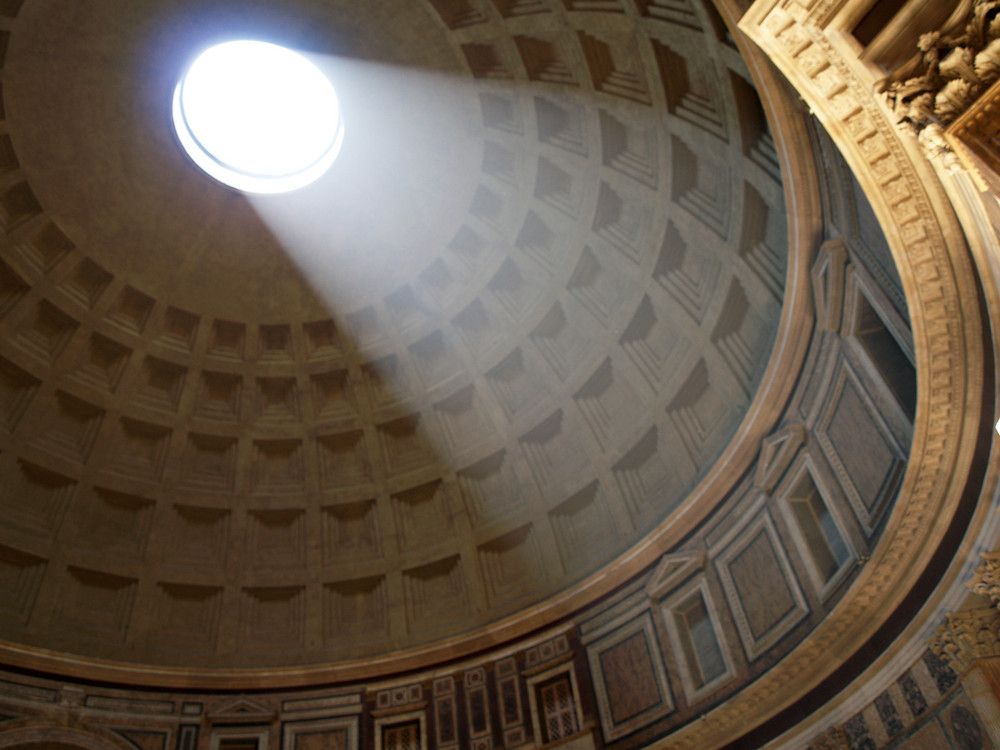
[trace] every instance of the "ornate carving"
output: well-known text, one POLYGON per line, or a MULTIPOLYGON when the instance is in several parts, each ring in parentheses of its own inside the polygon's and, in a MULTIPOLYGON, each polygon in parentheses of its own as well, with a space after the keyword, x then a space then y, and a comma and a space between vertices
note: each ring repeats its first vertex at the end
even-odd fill
POLYGON ((929 645, 932 651, 948 663, 960 675, 977 659, 1000 656, 1000 616, 993 607, 984 609, 967 610, 947 615, 943 624, 938 627, 929 645))
POLYGON ((809 746, 809 750, 850 750, 850 744, 848 736, 845 730, 841 726, 836 726, 831 728, 811 742, 809 746))
POLYGON ((975 593, 989 597, 997 608, 1000 608, 1000 553, 984 553, 982 557, 982 564, 977 568, 967 586, 975 593))
POLYGON ((893 111, 898 125, 913 132, 930 155, 946 156, 946 165, 953 168, 960 163, 947 157, 951 150, 944 137, 944 129, 964 113, 989 86, 1000 78, 1000 0, 963 0, 940 30, 921 35, 917 44, 918 52, 879 84, 893 111))
MULTIPOLYGON (((997 135, 1000 130, 1000 78, 988 89, 981 93, 974 103, 953 122, 944 133, 946 146, 953 150, 950 159, 965 167, 981 191, 1000 192, 1000 152, 997 147, 997 135)), ((926 128, 921 134, 928 133, 933 129, 926 128)), ((993 45, 1000 48, 1000 40, 993 45)))
POLYGON ((953 469, 964 475, 966 465, 956 450, 971 438, 971 421, 960 401, 977 388, 968 376, 970 359, 979 348, 962 310, 968 307, 960 293, 970 281, 969 267, 954 264, 956 239, 946 233, 935 207, 942 193, 928 171, 912 161, 889 119, 872 95, 871 80, 859 75, 857 66, 829 38, 835 34, 822 26, 844 3, 816 0, 808 6, 787 2, 756 2, 738 24, 778 66, 831 134, 864 186, 893 246, 893 253, 900 264, 913 319, 923 321, 914 331, 919 377, 927 386, 918 409, 912 453, 926 459, 909 467, 890 525, 870 563, 839 607, 837 622, 823 622, 806 641, 759 680, 752 695, 742 693, 706 716, 706 721, 690 724, 670 736, 670 747, 690 750, 724 743, 780 706, 780 697, 791 684, 814 685, 820 678, 815 668, 825 655, 873 633, 872 609, 888 607, 913 579, 913 573, 927 562, 926 550, 936 546, 935 518, 953 513, 948 487, 957 479, 948 475, 953 469))

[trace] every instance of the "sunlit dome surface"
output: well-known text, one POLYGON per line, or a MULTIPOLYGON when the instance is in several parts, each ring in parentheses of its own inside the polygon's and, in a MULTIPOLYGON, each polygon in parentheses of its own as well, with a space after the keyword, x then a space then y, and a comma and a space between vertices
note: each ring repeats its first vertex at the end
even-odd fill
POLYGON ((245 40, 222 43, 205 50, 188 69, 175 90, 172 118, 181 143, 194 162, 212 177, 243 192, 276 193, 299 189, 318 179, 335 161, 343 138, 343 125, 338 100, 330 80, 311 62, 295 51, 269 43, 245 40))

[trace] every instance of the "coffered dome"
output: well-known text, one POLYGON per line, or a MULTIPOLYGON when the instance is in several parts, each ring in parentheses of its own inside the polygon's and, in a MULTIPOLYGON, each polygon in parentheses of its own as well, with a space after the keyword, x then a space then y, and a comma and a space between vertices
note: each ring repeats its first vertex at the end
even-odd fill
POLYGON ((0 551, 24 575, 17 603, 0 621, 0 637, 30 646, 124 662, 205 667, 304 665, 382 654, 497 628, 532 629, 560 614, 559 597, 597 596, 609 587, 589 578, 679 511, 737 434, 768 363, 781 312, 788 240, 777 155, 747 68, 711 4, 584 2, 325 2, 294 0, 275 6, 182 2, 28 0, 5 31, 0 346, 3 411, 0 551), (336 83, 347 131, 341 159, 318 184, 286 196, 252 199, 214 183, 194 168, 172 136, 169 101, 183 67, 206 43, 236 36, 277 41, 308 54, 336 83))
MULTIPOLYGON (((936 5, 910 0, 895 11, 871 0, 0 0, 0 748, 45 745, 125 750, 902 746, 909 741, 993 733, 984 634, 997 629, 996 609, 966 588, 982 552, 997 547, 996 314, 999 221, 987 174, 987 93, 943 134, 922 114, 920 139, 899 132, 879 91, 916 42, 917 32, 943 23, 936 5), (335 88, 342 125, 318 140, 343 147, 318 181, 283 195, 230 189, 203 171, 189 156, 201 136, 172 122, 184 74, 207 48, 236 40, 255 40, 303 55, 335 88)), ((264 126, 281 96, 269 99, 257 73, 242 118, 264 126)), ((996 592, 996 555, 984 555, 975 591, 996 592)), ((893 87, 898 115, 927 77, 893 87)), ((974 3, 977 23, 996 15, 991 2, 974 3)), ((226 138, 209 144, 225 163, 226 138)), ((947 46, 984 40, 947 35, 947 46)))

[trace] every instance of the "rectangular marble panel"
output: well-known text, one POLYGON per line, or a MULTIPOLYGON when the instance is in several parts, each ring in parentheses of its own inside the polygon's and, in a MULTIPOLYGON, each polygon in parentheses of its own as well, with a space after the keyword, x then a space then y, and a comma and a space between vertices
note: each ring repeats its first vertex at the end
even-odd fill
POLYGON ((824 410, 819 417, 815 430, 818 440, 855 512, 867 531, 873 530, 887 501, 896 489, 903 467, 903 452, 849 365, 842 361, 836 375, 824 410))
POLYGON ((586 647, 606 742, 611 742, 673 710, 674 705, 650 613, 647 612, 611 631, 586 647))
POLYGON ((763 654, 808 613, 807 604, 770 516, 763 510, 750 517, 748 522, 733 529, 712 553, 727 599, 748 658, 752 660, 763 654))
POLYGON ((282 747, 286 750, 358 750, 358 721, 356 717, 336 717, 305 721, 286 722, 282 724, 282 747))

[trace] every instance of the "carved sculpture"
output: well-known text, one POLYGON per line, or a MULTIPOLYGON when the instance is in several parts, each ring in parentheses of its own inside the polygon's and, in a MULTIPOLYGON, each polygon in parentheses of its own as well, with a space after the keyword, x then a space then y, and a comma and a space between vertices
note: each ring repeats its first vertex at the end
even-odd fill
POLYGON ((982 564, 977 568, 967 586, 975 593, 988 596, 996 607, 1000 608, 1000 553, 985 553, 982 557, 982 564))
POLYGON ((918 42, 918 53, 879 83, 879 90, 884 93, 899 125, 917 135, 924 148, 932 155, 941 155, 951 151, 943 135, 945 128, 970 107, 987 88, 1000 78, 1000 0, 963 0, 941 29, 921 35, 918 42))
POLYGON ((1000 656, 1000 617, 994 607, 984 609, 966 610, 947 615, 944 623, 937 628, 929 644, 932 651, 948 663, 960 675, 977 659, 1000 656))

